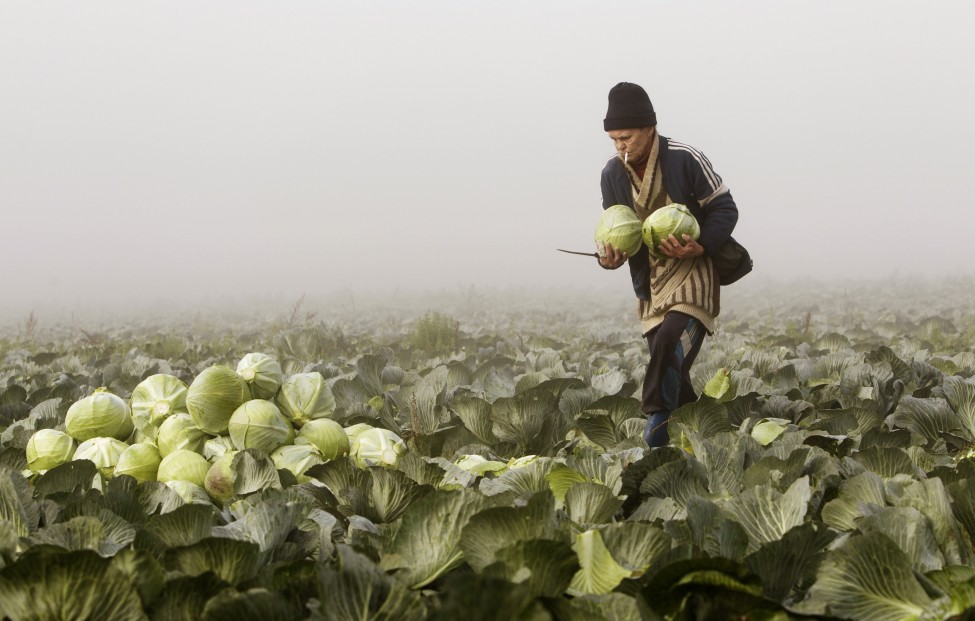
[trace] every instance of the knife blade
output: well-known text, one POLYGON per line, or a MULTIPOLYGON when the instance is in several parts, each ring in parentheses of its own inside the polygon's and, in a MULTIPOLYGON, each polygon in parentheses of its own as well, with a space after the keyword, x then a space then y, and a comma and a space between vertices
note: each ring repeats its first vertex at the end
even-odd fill
POLYGON ((598 252, 588 252, 576 251, 561 249, 557 249, 557 250, 565 253, 586 256, 594 257, 598 259, 599 257, 598 252))

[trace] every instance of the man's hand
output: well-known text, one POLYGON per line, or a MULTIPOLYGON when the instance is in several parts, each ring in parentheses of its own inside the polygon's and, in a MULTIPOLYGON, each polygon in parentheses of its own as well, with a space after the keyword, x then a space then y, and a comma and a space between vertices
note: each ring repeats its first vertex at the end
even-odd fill
POLYGON ((625 263, 628 257, 626 253, 614 247, 610 243, 606 243, 604 251, 598 259, 600 266, 606 269, 616 269, 625 263))
POLYGON ((704 248, 694 240, 690 235, 684 234, 683 237, 684 241, 682 245, 672 234, 666 239, 661 240, 658 247, 661 253, 669 257, 681 259, 697 257, 704 255, 704 248))

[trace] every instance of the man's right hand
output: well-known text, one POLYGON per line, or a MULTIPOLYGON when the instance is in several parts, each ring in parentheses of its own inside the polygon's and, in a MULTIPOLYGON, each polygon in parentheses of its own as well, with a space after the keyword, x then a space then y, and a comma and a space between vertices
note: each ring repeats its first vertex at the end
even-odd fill
POLYGON ((628 257, 627 254, 614 247, 610 243, 606 243, 605 246, 604 251, 598 259, 600 266, 606 269, 616 269, 625 263, 628 257))

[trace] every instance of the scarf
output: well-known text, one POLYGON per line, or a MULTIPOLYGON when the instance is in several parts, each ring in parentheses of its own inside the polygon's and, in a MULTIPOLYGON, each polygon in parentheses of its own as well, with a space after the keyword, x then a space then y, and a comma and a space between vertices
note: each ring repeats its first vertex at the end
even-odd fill
MULTIPOLYGON (((667 312, 676 311, 685 313, 700 320, 709 333, 714 333, 715 319, 719 311, 719 291, 712 260, 708 257, 698 257, 690 259, 676 259, 650 253, 649 257, 651 274, 650 283, 650 301, 638 300, 638 311, 644 334, 661 323, 667 312)), ((631 185, 634 202, 634 210, 642 221, 658 209, 672 202, 664 188, 661 163, 659 157, 660 142, 659 135, 654 131, 646 169, 642 181, 635 169, 627 163, 623 164, 631 185)))

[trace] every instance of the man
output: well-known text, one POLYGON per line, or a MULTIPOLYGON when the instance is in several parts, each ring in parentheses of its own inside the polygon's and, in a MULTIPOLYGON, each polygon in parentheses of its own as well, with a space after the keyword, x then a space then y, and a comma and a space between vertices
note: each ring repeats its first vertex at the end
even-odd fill
POLYGON ((649 447, 665 446, 669 441, 667 422, 671 413, 680 406, 697 399, 690 380, 690 369, 707 333, 713 333, 718 312, 720 284, 712 257, 729 239, 737 221, 737 207, 729 191, 704 155, 693 147, 659 135, 656 128, 656 115, 647 93, 639 85, 623 82, 611 88, 604 126, 618 153, 602 169, 601 185, 603 209, 618 204, 630 206, 643 221, 655 210, 671 203, 685 204, 700 224, 700 236, 696 241, 686 234, 679 240, 672 235, 660 244, 660 252, 654 257, 644 245, 634 256, 629 256, 608 244, 598 260, 604 269, 616 269, 628 261, 644 336, 648 344, 650 356, 643 388, 642 409, 648 420, 643 436, 649 447))

